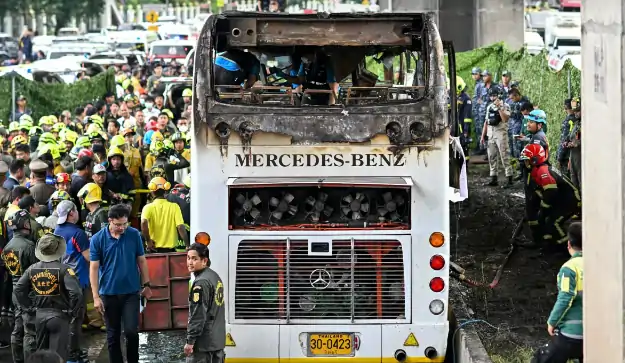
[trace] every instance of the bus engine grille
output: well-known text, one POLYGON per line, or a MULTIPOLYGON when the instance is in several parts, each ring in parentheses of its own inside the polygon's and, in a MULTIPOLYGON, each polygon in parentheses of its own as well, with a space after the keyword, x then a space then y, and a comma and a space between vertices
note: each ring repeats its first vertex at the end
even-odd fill
POLYGON ((297 320, 324 319, 376 320, 405 319, 404 265, 402 247, 399 241, 337 240, 332 241, 332 254, 327 256, 308 255, 308 240, 245 240, 240 242, 237 251, 235 288, 235 319, 256 320, 277 320, 287 323, 297 320))

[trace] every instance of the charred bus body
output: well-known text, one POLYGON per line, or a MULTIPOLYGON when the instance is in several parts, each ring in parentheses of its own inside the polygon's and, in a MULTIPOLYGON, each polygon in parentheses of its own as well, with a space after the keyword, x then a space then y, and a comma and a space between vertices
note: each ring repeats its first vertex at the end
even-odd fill
POLYGON ((443 362, 445 356, 448 330, 449 189, 450 169, 449 135, 454 131, 447 121, 447 91, 445 87, 444 46, 432 17, 427 14, 331 14, 302 15, 231 12, 208 18, 199 37, 194 64, 194 102, 192 235, 209 233, 212 267, 222 275, 227 300, 228 362, 272 361, 346 357, 351 361, 373 361, 443 362), (216 56, 233 49, 244 50, 260 61, 258 80, 253 86, 215 84, 216 56), (316 87, 310 77, 321 54, 339 87, 316 87), (313 102, 318 94, 332 95, 335 105, 313 102), (300 75, 297 81, 282 75, 300 75))

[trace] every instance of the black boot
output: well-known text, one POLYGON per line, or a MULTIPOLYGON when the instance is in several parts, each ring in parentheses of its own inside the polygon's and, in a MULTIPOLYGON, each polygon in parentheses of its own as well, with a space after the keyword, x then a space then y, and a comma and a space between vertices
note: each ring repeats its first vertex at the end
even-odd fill
POLYGON ((509 176, 507 177, 507 181, 504 185, 503 188, 508 188, 512 187, 514 183, 513 178, 513 176, 509 176))
POLYGON ((489 186, 497 186, 498 184, 498 180, 497 176, 491 176, 491 180, 487 183, 484 185, 489 186))

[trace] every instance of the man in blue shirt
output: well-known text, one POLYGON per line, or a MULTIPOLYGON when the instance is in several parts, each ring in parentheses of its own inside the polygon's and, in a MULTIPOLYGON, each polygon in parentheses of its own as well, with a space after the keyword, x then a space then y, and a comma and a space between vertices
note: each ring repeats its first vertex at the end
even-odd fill
MULTIPOLYGON (((57 225, 53 233, 64 238, 66 242, 66 250, 62 262, 72 268, 75 272, 82 290, 87 309, 93 310, 93 300, 86 296, 89 292, 89 242, 86 234, 77 224, 79 220, 79 213, 75 204, 68 200, 63 200, 57 205, 56 210, 58 216, 57 225)), ((69 362, 77 362, 82 358, 80 348, 80 337, 83 318, 85 312, 83 307, 76 318, 70 323, 70 343, 69 362)), ((99 328, 103 325, 100 318, 99 321, 89 323, 99 328)))
POLYGON ((151 298, 152 294, 150 287, 148 268, 141 236, 138 230, 128 226, 128 219, 131 211, 122 203, 111 207, 108 213, 109 224, 93 236, 90 242, 90 270, 89 274, 95 308, 104 316, 107 329, 107 341, 110 363, 123 362, 121 343, 122 321, 126 342, 127 363, 138 363, 139 335, 138 337, 140 293, 147 299, 151 298))

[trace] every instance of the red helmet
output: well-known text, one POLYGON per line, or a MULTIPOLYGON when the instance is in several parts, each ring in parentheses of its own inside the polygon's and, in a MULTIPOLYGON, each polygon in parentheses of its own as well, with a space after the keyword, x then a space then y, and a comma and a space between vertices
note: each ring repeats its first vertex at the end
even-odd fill
POLYGON ((158 129, 158 127, 157 122, 152 120, 153 121, 150 121, 146 124, 145 129, 147 131, 154 130, 152 131, 157 131, 158 129))
POLYGON ((59 173, 55 176, 55 180, 57 184, 67 183, 71 183, 71 176, 67 173, 59 173))
POLYGON ((94 155, 91 149, 83 148, 78 154, 78 158, 80 158, 84 156, 86 156, 93 159, 94 155))
POLYGON ((545 149, 539 144, 529 144, 523 149, 520 156, 520 160, 529 160, 532 165, 540 165, 545 163, 547 159, 545 149))

